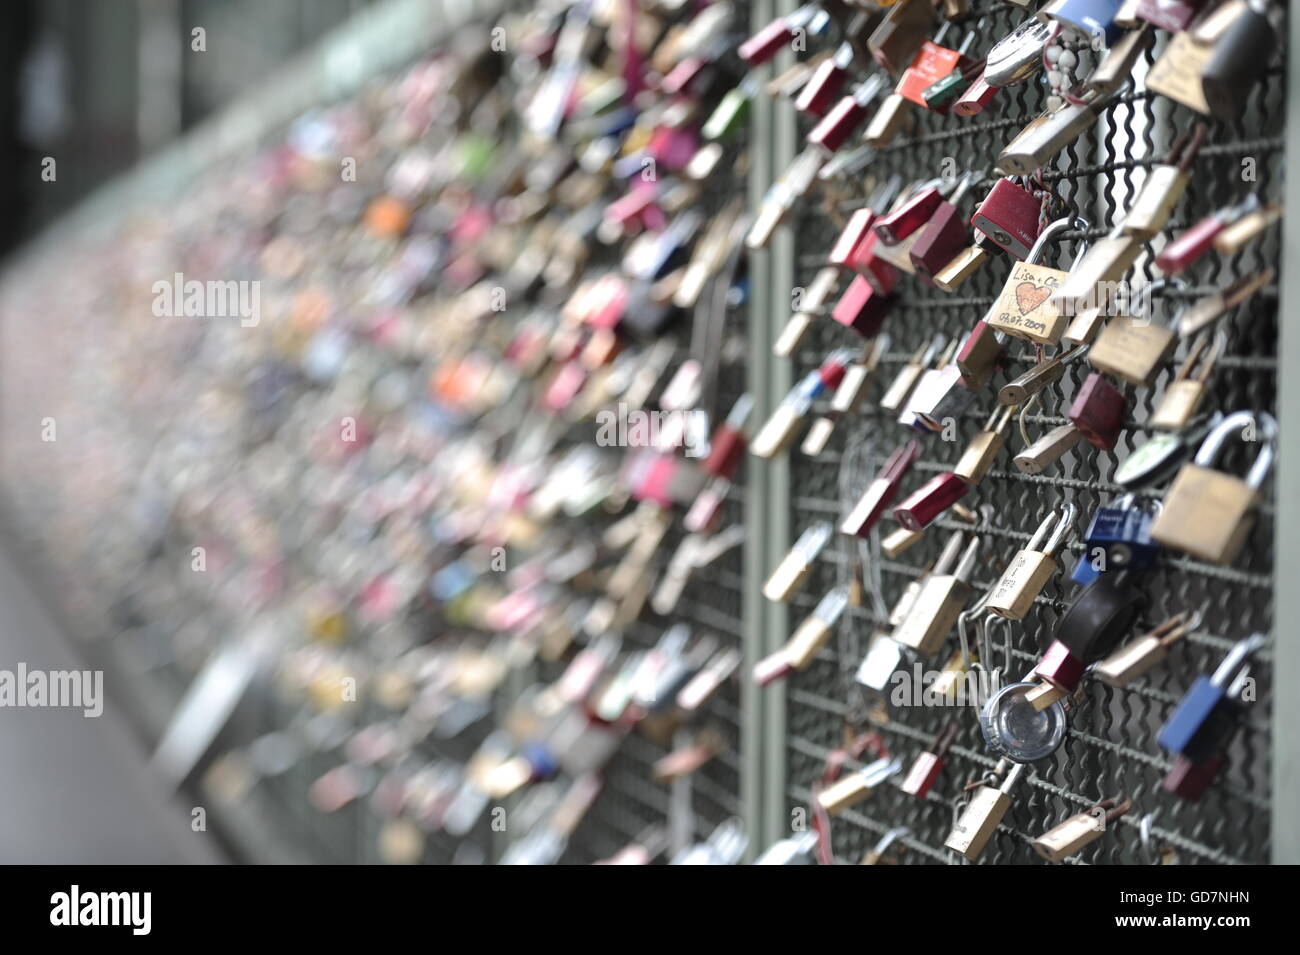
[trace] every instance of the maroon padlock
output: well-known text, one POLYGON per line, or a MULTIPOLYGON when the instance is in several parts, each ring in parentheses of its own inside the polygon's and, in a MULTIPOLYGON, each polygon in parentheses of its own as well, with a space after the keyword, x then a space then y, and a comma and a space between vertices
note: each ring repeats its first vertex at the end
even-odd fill
POLYGON ((1171 793, 1191 802, 1198 801, 1214 780, 1221 769, 1226 757, 1221 752, 1200 763, 1196 763, 1184 756, 1179 756, 1174 763, 1162 782, 1162 788, 1171 793))
POLYGON ((971 225, 982 232, 994 243, 1020 261, 1027 257, 1039 234, 1042 208, 1041 199, 1008 177, 997 182, 977 208, 971 220, 971 225))
POLYGON ((772 60, 777 54, 794 36, 796 30, 808 24, 820 9, 810 4, 800 8, 788 15, 772 21, 740 45, 737 49, 738 55, 752 68, 772 60))
POLYGON ((875 212, 869 208, 862 208, 854 211, 833 246, 828 258, 829 263, 843 268, 856 270, 854 263, 854 253, 863 242, 871 234, 871 228, 877 217, 875 212))
POLYGON ((981 113, 991 102, 999 88, 991 86, 982 75, 977 78, 971 84, 952 105, 951 112, 960 116, 972 116, 981 113))
POLYGON ((966 192, 977 179, 969 174, 964 176, 951 196, 938 204, 928 220, 919 231, 918 236, 909 252, 909 258, 918 275, 931 278, 953 260, 969 243, 969 229, 958 205, 966 192))
POLYGON ((710 442, 710 452, 703 465, 704 471, 712 476, 729 480, 734 478, 747 448, 747 440, 744 427, 754 405, 753 398, 745 392, 738 399, 722 424, 718 426, 710 442))
POLYGON ((943 472, 934 477, 894 509, 894 516, 897 522, 909 530, 918 531, 924 528, 971 490, 971 485, 952 472, 943 472))
POLYGON ((945 729, 937 739, 933 749, 919 754, 900 786, 901 791, 917 798, 924 799, 942 771, 947 752, 955 740, 959 729, 959 724, 954 721, 948 723, 945 729))
POLYGON ((853 50, 851 44, 845 43, 839 47, 834 55, 818 65, 809 79, 801 89, 794 105, 799 111, 820 117, 824 115, 839 94, 849 75, 848 68, 853 59, 853 50))
POLYGON ((1127 400, 1101 373, 1093 371, 1089 376, 1075 398, 1069 412, 1069 419, 1093 445, 1107 451, 1114 449, 1120 433, 1123 429, 1127 400))
POLYGON ((1057 689, 1068 694, 1073 692, 1079 686, 1088 665, 1059 640, 1053 640, 1035 668, 1034 673, 1057 689))
POLYGON ((825 114, 808 135, 807 141, 810 145, 819 147, 828 154, 836 152, 858 128, 867 117, 870 102, 882 89, 885 81, 881 74, 873 74, 851 94, 842 98, 825 114))
POLYGON ((942 187, 938 185, 930 185, 921 189, 898 208, 880 217, 873 227, 880 241, 891 246, 899 244, 926 224, 943 201, 944 195, 942 187))
POLYGON ((970 389, 977 390, 987 384, 996 370, 1000 367, 1006 336, 982 320, 975 325, 955 357, 956 364, 963 379, 970 389))
POLYGON ((902 479, 922 451, 919 441, 913 440, 894 451, 840 526, 840 533, 861 537, 867 537, 896 495, 902 479))
POLYGON ((831 317, 837 322, 852 329, 864 338, 871 339, 878 333, 889 310, 890 298, 877 291, 865 277, 860 275, 855 277, 835 305, 831 317))

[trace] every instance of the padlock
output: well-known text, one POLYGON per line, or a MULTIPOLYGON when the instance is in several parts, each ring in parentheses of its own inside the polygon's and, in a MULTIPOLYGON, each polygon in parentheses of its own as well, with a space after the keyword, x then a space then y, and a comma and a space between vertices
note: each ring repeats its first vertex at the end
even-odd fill
POLYGON ((970 225, 988 236, 989 240, 1019 260, 1027 259, 1039 236, 1042 200, 1011 178, 1002 178, 997 181, 976 209, 970 225))
POLYGON ((1216 293, 1199 300, 1179 312, 1174 321, 1179 335, 1185 337, 1193 335, 1212 324, 1262 289, 1272 284, 1276 277, 1276 271, 1272 266, 1262 271, 1241 277, 1216 293))
POLYGON ((973 664, 979 661, 977 654, 973 651, 968 654, 959 649, 949 658, 929 688, 936 698, 950 704, 958 703, 958 691, 964 689, 973 664))
POLYGON ((812 865, 816 863, 816 848, 819 837, 816 832, 807 832, 803 834, 776 841, 755 860, 753 865, 812 865))
POLYGON ((979 181, 972 175, 967 173, 961 180, 949 198, 940 202, 920 230, 918 238, 908 254, 917 274, 929 277, 940 271, 967 245, 967 224, 958 206, 968 189, 979 181))
POLYGON ((1050 862, 1059 862, 1078 853, 1101 837, 1110 824, 1130 810, 1132 803, 1128 798, 1118 803, 1113 799, 1106 799, 1085 812, 1080 812, 1060 823, 1033 841, 1032 845, 1039 855, 1050 862))
POLYGON ((998 391, 998 402, 1004 406, 1018 406, 1062 378, 1068 365, 1087 354, 1087 346, 1077 346, 1061 352, 1032 366, 1028 370, 1006 384, 998 391))
POLYGON ((1101 573, 1119 569, 1146 570, 1153 566, 1159 551, 1159 545, 1151 539, 1151 528, 1161 505, 1156 499, 1139 499, 1136 494, 1130 493, 1123 496, 1112 504, 1099 508, 1094 515, 1085 538, 1085 554, 1076 565, 1072 578, 1078 583, 1086 584, 1101 573), (1080 568, 1086 568, 1092 573, 1080 574, 1080 568))
POLYGON ((890 93, 884 98, 868 123, 863 135, 863 141, 868 145, 879 149, 889 145, 904 127, 911 116, 912 103, 896 93, 890 93))
POLYGON ((882 757, 859 770, 851 773, 818 792, 816 799, 819 807, 831 815, 835 815, 860 803, 890 778, 898 774, 902 768, 901 759, 897 757, 882 757))
POLYGON ((1264 412, 1239 411, 1229 415, 1209 433, 1192 462, 1183 466, 1164 499, 1163 507, 1152 527, 1152 537, 1162 544, 1215 564, 1231 564, 1241 550, 1254 523, 1254 510, 1275 455, 1276 421, 1264 412), (1252 430, 1251 438, 1264 442, 1245 480, 1212 469, 1230 436, 1241 433, 1248 425, 1252 430))
POLYGON ((930 524, 970 491, 972 484, 952 472, 941 472, 910 495, 894 509, 893 514, 898 523, 911 530, 921 530, 930 524))
POLYGON ((977 115, 983 112, 989 105, 997 94, 999 88, 991 85, 987 80, 985 72, 981 72, 979 76, 973 79, 967 87, 954 102, 951 109, 952 114, 964 117, 977 115))
POLYGON ((1062 336, 1061 341, 1062 345, 1082 345, 1091 344, 1104 325, 1106 317, 1106 309, 1100 305, 1094 305, 1080 311, 1071 319, 1062 336))
POLYGON ((922 375, 944 345, 942 337, 937 337, 927 345, 923 345, 899 371, 879 401, 879 407, 888 412, 898 413, 905 403, 922 375))
POLYGON ((836 625, 848 604, 848 587, 838 587, 826 594, 819 602, 811 615, 803 620, 785 646, 785 658, 794 670, 806 669, 830 638, 836 625))
POLYGON ((896 208, 879 217, 873 228, 881 242, 889 246, 895 246, 918 231, 927 223, 943 201, 945 191, 951 188, 953 184, 938 179, 923 184, 896 208))
POLYGON ((1104 97, 1088 102, 1068 102, 1054 110, 1049 110, 1031 122, 1001 150, 996 163, 997 168, 1007 175, 1030 175, 1047 164, 1064 148, 1093 126, 1100 111, 1105 105, 1104 97))
POLYGON ((1178 33, 1188 28, 1204 4, 1204 0, 1138 0, 1134 10, 1135 17, 1146 23, 1173 34, 1178 33))
POLYGON ((1196 631, 1202 619, 1202 614, 1198 611, 1192 615, 1181 613, 1169 618, 1150 631, 1114 651, 1097 665, 1093 671, 1097 678, 1108 685, 1123 688, 1142 676, 1166 659, 1170 646, 1187 634, 1196 631))
MULTIPOLYGON (((998 298, 985 317, 988 324, 1007 334, 1039 344, 1058 344, 1068 319, 1061 314, 1054 303, 1053 294, 1067 278, 1067 272, 1038 264, 1047 242, 1056 235, 1069 229, 1086 230, 1089 222, 1078 217, 1058 219, 1043 229, 1025 261, 1014 265, 998 298)), ((1076 256, 1076 262, 1087 253, 1086 243, 1076 256)))
POLYGON ((878 334, 889 312, 892 299, 886 294, 880 293, 864 276, 858 275, 852 281, 832 310, 831 317, 838 323, 857 332, 863 338, 870 339, 878 334))
POLYGON ((1124 488, 1148 488, 1167 484, 1184 462, 1193 455, 1203 439, 1224 417, 1220 411, 1183 432, 1155 434, 1129 455, 1118 466, 1114 475, 1115 482, 1124 488))
POLYGON ((971 441, 951 472, 971 484, 978 484, 988 472, 997 456, 1005 444, 1005 432, 1015 408, 1003 406, 994 411, 982 429, 971 441))
POLYGON ((893 858, 886 855, 892 846, 903 838, 911 834, 911 829, 905 826, 900 826, 889 829, 864 857, 861 863, 863 865, 877 865, 887 861, 897 861, 893 858))
POLYGON ((950 536, 939 556, 920 577, 914 579, 907 584, 895 605, 891 609, 887 622, 892 627, 898 627, 906 620, 927 580, 940 568, 951 567, 958 558, 962 542, 957 536, 950 536))
POLYGON ((1005 336, 981 319, 966 337, 956 355, 955 363, 966 386, 973 391, 983 387, 1001 365, 1005 336))
POLYGON ((1041 694, 1045 685, 1035 682, 1017 682, 1003 686, 987 699, 980 711, 979 726, 986 745, 993 754, 1021 763, 1031 763, 1047 757, 1059 749, 1065 738, 1068 720, 1060 692, 1046 685, 1058 697, 1053 701, 1040 701, 1037 706, 1029 701, 1029 696, 1041 694))
POLYGON ((1003 88, 1025 81, 1041 69, 1044 49, 1052 35, 1052 27, 1034 16, 1023 21, 1009 34, 997 42, 987 53, 984 78, 991 87, 1003 88))
POLYGON ((756 435, 750 447, 751 453, 760 458, 771 458, 783 453, 789 448, 813 402, 823 394, 838 387, 852 358, 852 353, 841 349, 828 357, 819 368, 811 372, 788 393, 756 435))
MULTIPOLYGON (((924 584, 905 620, 892 634, 893 639, 916 652, 921 658, 928 658, 938 651, 950 633, 972 590, 969 578, 974 566, 980 538, 973 536, 951 571, 946 567, 937 567, 924 584)), ((962 539, 964 535, 956 531, 954 536, 962 539)))
POLYGON ((1178 137, 1163 161, 1148 171, 1147 175, 1120 223, 1122 234, 1146 241, 1163 229, 1190 180, 1190 165, 1198 153, 1207 131, 1205 123, 1197 123, 1191 130, 1178 137))
POLYGON ((1038 12, 1038 18, 1046 23, 1058 23, 1067 31, 1080 38, 1095 42, 1099 38, 1104 49, 1119 37, 1120 29, 1114 22, 1123 0, 1053 0, 1038 12))
POLYGON ((932 747, 918 755, 899 787, 904 793, 920 799, 924 799, 941 773, 947 753, 957 737, 960 727, 956 721, 950 721, 936 739, 932 747))
POLYGON ((1238 219, 1225 227, 1214 239, 1214 249, 1223 256, 1233 255, 1249 242, 1255 240, 1267 229, 1281 220, 1284 206, 1279 202, 1274 202, 1246 212, 1238 219))
MULTIPOLYGON (((1053 641, 1032 674, 1066 695, 1075 692, 1089 664, 1107 655, 1130 632, 1146 605, 1146 597, 1133 586, 1133 575, 1125 570, 1102 575, 1082 589, 1056 627, 1053 641)), ((1027 698, 1036 710, 1043 708, 1032 692, 1027 698)))
POLYGON ((915 530, 901 527, 882 538, 881 551, 888 557, 893 559, 905 552, 922 539, 924 535, 923 530, 915 530))
POLYGON ((1271 60, 1279 38, 1268 16, 1269 4, 1266 0, 1248 0, 1245 10, 1238 14, 1214 42, 1212 53, 1200 71, 1201 91, 1210 113, 1221 120, 1236 121, 1244 115, 1249 95, 1271 60))
MULTIPOLYGON (((984 65, 983 61, 961 62, 947 75, 935 81, 923 91, 922 98, 927 108, 942 115, 946 113, 965 93, 975 82, 982 83, 982 88, 988 88, 982 79, 984 65)), ((975 33, 970 33, 967 40, 973 39, 975 33)))
POLYGON ((763 588, 763 594, 767 599, 778 602, 787 601, 800 589, 811 572, 815 560, 832 536, 833 528, 828 522, 819 522, 806 529, 769 577, 763 588))
POLYGON ((1176 346, 1177 336, 1173 328, 1159 324, 1154 317, 1136 318, 1124 315, 1117 315, 1108 321, 1090 348, 1088 359, 1094 368, 1128 383, 1141 387, 1149 387, 1176 346))
POLYGON ((1069 410, 1068 417, 1090 443, 1106 451, 1113 451, 1123 427, 1127 404, 1126 397, 1097 372, 1091 372, 1076 395, 1069 410))
POLYGON ((846 42, 841 44, 832 55, 818 64, 800 90, 795 102, 796 109, 813 116, 820 117, 826 113, 847 81, 854 54, 852 45, 846 42))
POLYGON ((986 785, 980 786, 973 794, 945 841, 945 847, 958 852, 966 858, 972 860, 978 858, 997 829, 1013 801, 1012 792, 1021 780, 1026 766, 1018 763, 1005 769, 1005 776, 997 787, 986 785))
POLYGON ((1083 432, 1072 423, 1055 427, 1037 439, 1013 458, 1013 463, 1022 474, 1039 475, 1075 446, 1083 437, 1083 432))
POLYGON ((945 21, 934 41, 925 40, 900 76, 895 92, 917 105, 945 114, 948 108, 945 103, 933 104, 926 100, 926 94, 933 85, 957 71, 959 76, 975 64, 965 55, 975 37, 975 32, 968 33, 960 49, 954 50, 941 45, 942 36, 949 26, 945 21))
POLYGON ((891 7, 868 39, 867 46, 872 56, 883 69, 896 74, 909 64, 922 44, 932 32, 937 20, 937 14, 930 0, 903 0, 891 7))
POLYGON ((905 650, 884 632, 878 632, 872 638, 867 651, 854 676, 855 683, 877 697, 884 694, 890 689, 892 677, 903 661, 905 650))
POLYGON ((1150 419, 1149 425, 1157 430, 1179 431, 1188 425, 1196 413, 1207 390, 1207 382, 1224 347, 1226 340, 1222 334, 1215 336, 1213 345, 1201 360, 1210 339, 1207 333, 1199 337, 1166 390, 1150 419))
POLYGON ((1219 209, 1202 219, 1165 245, 1155 259, 1155 265, 1166 275, 1177 275, 1196 262, 1214 246, 1218 236, 1232 224, 1258 210, 1262 204, 1258 194, 1252 194, 1244 200, 1219 209))
POLYGON ((1113 97, 1130 80, 1138 58, 1154 43, 1154 35, 1149 25, 1144 23, 1135 29, 1130 29, 1108 48, 1102 61, 1081 84, 1085 96, 1113 97))
MULTIPOLYGON (((1257 61, 1249 59, 1251 48, 1259 38, 1240 37, 1237 44, 1225 44, 1225 55, 1231 46, 1239 46, 1232 53, 1245 52, 1248 59, 1233 63, 1221 62, 1219 75, 1230 79, 1231 94, 1226 100, 1237 104, 1235 108, 1224 111, 1225 102, 1213 110, 1207 98, 1205 77, 1220 41, 1226 41, 1233 31, 1234 25, 1249 13, 1250 7, 1246 0, 1228 0, 1198 17, 1189 28, 1175 34, 1161 56, 1148 72, 1145 83, 1148 88, 1205 115, 1213 115, 1225 121, 1238 120, 1244 109, 1245 101, 1255 78, 1266 66, 1269 56, 1257 61)), ((1216 83, 1216 92, 1227 92, 1227 84, 1216 83)))
POLYGON ((942 431, 947 421, 961 415, 974 401, 977 393, 967 385, 959 367, 952 360, 940 368, 926 373, 918 383, 899 418, 900 423, 912 425, 927 431, 942 431))
POLYGON ((896 449, 887 460, 871 483, 841 524, 839 529, 841 533, 861 537, 867 537, 896 496, 902 479, 920 455, 921 447, 919 441, 913 440, 896 449))
POLYGON ((1067 276, 1053 294, 1051 304, 1060 314, 1073 317, 1090 308, 1107 304, 1101 292, 1115 288, 1142 252, 1144 244, 1134 237, 1122 235, 1122 221, 1112 229, 1111 233, 1091 244, 1085 253, 1078 257, 1067 276))
POLYGON ((934 286, 947 293, 952 293, 988 260, 992 252, 986 238, 976 230, 974 243, 964 249, 932 276, 931 281, 934 286))
POLYGON ((880 358, 884 353, 887 336, 875 340, 866 347, 860 359, 848 365, 844 377, 832 396, 830 402, 830 411, 837 415, 847 415, 856 411, 864 398, 880 358))
POLYGON ((840 99, 821 119, 808 134, 807 139, 809 146, 821 151, 823 156, 828 156, 836 152, 861 125, 867 117, 869 104, 889 84, 881 74, 873 74, 850 94, 840 99))
POLYGON ((1016 620, 1023 619, 1032 606, 1035 599, 1058 568, 1056 556, 1067 543, 1072 534, 1076 510, 1071 502, 1056 507, 1045 516, 1025 547, 1017 553, 989 595, 986 605, 987 610, 1006 619, 1016 620))
POLYGON ((1240 715, 1240 704, 1232 695, 1233 684, 1246 673, 1252 657, 1269 641, 1264 633, 1255 633, 1235 644, 1211 676, 1198 676, 1161 730, 1158 739, 1159 745, 1166 750, 1197 762, 1205 761, 1222 750, 1235 728, 1240 715))
POLYGON ((1191 802, 1198 801, 1217 776, 1226 760, 1224 753, 1217 753, 1198 763, 1184 756, 1177 757, 1162 782, 1162 788, 1171 793, 1191 802))
POLYGON ((751 69, 772 60, 795 36, 795 31, 804 27, 820 12, 816 5, 811 4, 801 7, 789 15, 775 19, 737 47, 738 54, 751 69))

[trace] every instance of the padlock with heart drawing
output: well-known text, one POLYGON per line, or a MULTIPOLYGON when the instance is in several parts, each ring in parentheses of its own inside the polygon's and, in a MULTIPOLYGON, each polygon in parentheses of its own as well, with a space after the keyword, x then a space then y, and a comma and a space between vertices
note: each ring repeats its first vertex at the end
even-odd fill
POLYGON ((1050 238, 1068 229, 1087 229, 1089 223, 1078 217, 1058 219, 1041 232, 1025 261, 1014 265, 1001 293, 985 319, 987 324, 1009 335, 1040 344, 1058 344, 1068 322, 1050 300, 1068 273, 1038 264, 1046 243, 1050 238))

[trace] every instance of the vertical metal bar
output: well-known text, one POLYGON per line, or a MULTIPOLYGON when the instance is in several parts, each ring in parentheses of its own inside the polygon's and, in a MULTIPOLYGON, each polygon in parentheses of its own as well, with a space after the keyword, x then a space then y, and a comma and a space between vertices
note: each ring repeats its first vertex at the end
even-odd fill
MULTIPOLYGON (((1286 318, 1300 308, 1300 285, 1293 276, 1300 275, 1300 235, 1294 215, 1283 219, 1282 262, 1278 312, 1278 346, 1277 403, 1281 428, 1275 486, 1274 681, 1272 731, 1272 863, 1277 864, 1300 864, 1300 815, 1291 810, 1300 803, 1300 750, 1291 731, 1300 721, 1300 698, 1289 690, 1300 678, 1300 592, 1294 587, 1276 587, 1276 568, 1295 567, 1300 559, 1300 425, 1289 412, 1300 407, 1300 377, 1283 373, 1283 369, 1300 367, 1300 331, 1286 318)), ((1284 148, 1286 157, 1300 154, 1300 75, 1295 58, 1287 56, 1287 118, 1284 148)), ((1286 209, 1300 209, 1300 177, 1287 176, 1284 187, 1286 209)), ((1300 41, 1300 18, 1288 17, 1289 51, 1300 41)))

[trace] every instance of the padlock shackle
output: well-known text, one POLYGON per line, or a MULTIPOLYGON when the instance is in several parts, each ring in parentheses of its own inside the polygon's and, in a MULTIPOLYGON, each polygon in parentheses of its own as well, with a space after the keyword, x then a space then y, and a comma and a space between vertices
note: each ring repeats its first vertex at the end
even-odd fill
POLYGON ((955 531, 950 536, 936 562, 932 568, 931 573, 936 576, 946 575, 957 560, 965 536, 962 531, 955 531))
POLYGON ((968 584, 970 575, 974 568, 980 542, 978 535, 973 535, 957 563, 953 576, 968 584))
POLYGON ((1211 677, 1211 683, 1217 687, 1226 688, 1232 684, 1239 673, 1247 667, 1252 656, 1268 642, 1268 635, 1259 631, 1235 643, 1211 677))
POLYGON ((1271 468, 1275 453, 1277 426, 1276 420, 1269 413, 1240 410, 1227 415, 1205 438, 1194 459, 1196 465, 1205 468, 1213 468, 1230 435, 1249 425, 1256 426, 1258 438, 1264 442, 1245 480, 1246 484, 1253 489, 1261 488, 1271 468))
MULTIPOLYGON (((1090 223, 1085 219, 1079 216, 1068 216, 1056 220, 1046 226, 1039 234, 1035 242, 1024 261, 1025 264, 1037 264, 1045 246, 1050 239, 1062 232, 1073 229, 1081 231, 1090 228, 1090 223)), ((1086 240, 1078 258, 1087 250, 1086 240)))

